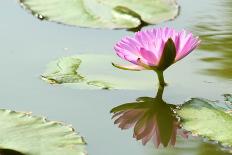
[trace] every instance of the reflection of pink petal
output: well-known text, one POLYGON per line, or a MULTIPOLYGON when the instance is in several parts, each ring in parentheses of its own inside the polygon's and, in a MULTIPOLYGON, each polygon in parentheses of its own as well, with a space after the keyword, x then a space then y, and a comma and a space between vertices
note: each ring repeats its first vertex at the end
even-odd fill
POLYGON ((146 119, 148 118, 143 116, 140 120, 137 120, 139 121, 135 124, 134 131, 135 138, 138 140, 137 135, 138 135, 144 131, 146 127, 146 119))
POLYGON ((124 113, 124 111, 120 111, 120 112, 115 113, 112 117, 111 119, 113 119, 124 113))
POLYGON ((171 136, 170 143, 173 147, 174 146, 176 142, 176 136, 178 128, 178 127, 175 121, 173 124, 172 135, 171 136))
POLYGON ((114 124, 117 124, 121 122, 125 119, 123 116, 123 114, 117 118, 114 122, 114 124))
POLYGON ((140 116, 144 114, 144 111, 143 110, 139 110, 135 109, 136 110, 129 110, 125 111, 123 115, 125 115, 123 116, 129 118, 129 119, 134 117, 138 115, 140 115, 140 116))
POLYGON ((157 122, 155 122, 155 133, 154 131, 155 134, 153 136, 153 142, 156 148, 158 148, 161 142, 160 139, 160 135, 159 130, 157 124, 157 122))
POLYGON ((143 114, 143 112, 134 110, 135 111, 128 111, 123 114, 123 117, 125 117, 125 119, 121 121, 120 126, 119 124, 119 128, 123 129, 127 129, 133 126, 137 121, 143 114))
POLYGON ((147 142, 154 136, 155 136, 155 129, 156 131, 155 127, 156 129, 155 123, 156 119, 155 121, 155 117, 153 117, 153 127, 152 125, 151 130, 149 134, 142 139, 142 144, 145 145, 146 145, 147 142))
MULTIPOLYGON (((162 142, 160 135, 160 130, 159 125, 157 121, 157 117, 161 117, 155 113, 150 113, 149 109, 145 107, 140 107, 142 108, 129 109, 127 108, 121 111, 114 113, 113 117, 111 118, 116 118, 115 123, 115 124, 119 124, 119 128, 124 129, 128 129, 132 127, 134 127, 133 137, 138 140, 141 140, 143 145, 145 145, 151 140, 153 141, 154 145, 158 148, 162 142)), ((180 135, 185 138, 188 138, 188 132, 184 131, 185 130, 180 130, 180 123, 173 117, 172 123, 172 127, 169 129, 173 131, 172 132, 169 141, 168 145, 174 146, 176 142, 176 134, 180 135)), ((142 100, 138 100, 141 101, 142 103, 142 100)))
MULTIPOLYGON (((150 118, 150 119, 146 121, 145 125, 145 129, 140 133, 136 135, 137 139, 138 140, 143 139, 145 137, 149 138, 148 134, 149 135, 152 131, 154 126, 154 122, 152 118, 150 118)), ((151 139, 147 139, 149 140, 151 139)))

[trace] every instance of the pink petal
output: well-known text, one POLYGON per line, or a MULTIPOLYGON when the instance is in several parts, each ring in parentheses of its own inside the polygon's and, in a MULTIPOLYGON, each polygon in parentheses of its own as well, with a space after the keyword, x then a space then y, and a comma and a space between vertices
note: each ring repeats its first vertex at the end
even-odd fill
POLYGON ((164 40, 160 39, 157 39, 156 44, 155 42, 156 50, 155 52, 158 60, 158 63, 156 64, 158 64, 161 58, 163 51, 165 43, 164 40))
POLYGON ((141 67, 143 66, 131 65, 120 65, 113 63, 112 64, 113 66, 117 68, 125 70, 138 71, 145 70, 145 68, 141 67))
POLYGON ((184 46, 177 51, 177 55, 175 59, 175 61, 177 61, 183 58, 193 51, 199 44, 201 42, 196 38, 195 39, 192 35, 188 36, 183 42, 185 42, 181 44, 185 44, 181 46, 184 46))
POLYGON ((137 61, 139 58, 140 57, 127 53, 129 54, 125 54, 124 57, 124 59, 136 65, 139 65, 137 61))
POLYGON ((146 64, 150 66, 154 66, 159 63, 158 62, 158 61, 155 55, 150 51, 143 48, 141 48, 139 52, 141 57, 147 62, 146 64))
POLYGON ((141 66, 147 70, 153 70, 153 67, 152 69, 153 66, 150 66, 145 59, 138 58, 137 60, 137 64, 140 66, 141 66))

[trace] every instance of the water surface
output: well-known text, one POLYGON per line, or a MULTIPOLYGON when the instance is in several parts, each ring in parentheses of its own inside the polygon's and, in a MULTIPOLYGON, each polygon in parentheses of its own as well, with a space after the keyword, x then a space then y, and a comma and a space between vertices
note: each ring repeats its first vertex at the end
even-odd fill
MULTIPOLYGON (((124 30, 104 30, 73 27, 38 20, 20 7, 15 0, 3 0, 0 6, 0 16, 1 20, 0 29, 0 50, 1 54, 0 61, 1 76, 0 85, 0 101, 1 107, 18 111, 32 111, 33 114, 46 116, 51 120, 61 120, 68 124, 72 124, 82 136, 83 135, 88 143, 88 150, 89 154, 104 155, 122 155, 126 154, 141 155, 150 155, 154 154, 161 155, 173 154, 184 155, 206 155, 210 154, 221 155, 228 154, 220 150, 217 145, 211 144, 207 142, 202 142, 201 138, 190 137, 188 140, 177 136, 177 141, 175 146, 168 149, 156 149, 153 143, 148 143, 145 147, 139 142, 135 141, 132 137, 132 130, 120 131, 111 119, 110 109, 124 103, 132 102, 136 99, 143 96, 154 98, 157 90, 154 77, 154 91, 148 90, 147 91, 119 90, 108 91, 100 90, 84 90, 72 89, 68 87, 52 86, 39 79, 40 74, 44 71, 46 64, 52 60, 64 56, 86 53, 113 54, 113 44, 126 35, 132 35, 132 32, 124 30)), ((163 98, 167 103, 174 104, 178 104, 182 103, 191 97, 202 97, 214 100, 222 99, 222 94, 227 93, 232 93, 232 74, 231 62, 232 54, 231 50, 232 42, 231 7, 232 3, 228 0, 179 0, 178 2, 181 6, 180 16, 175 20, 166 22, 155 26, 170 26, 180 29, 184 28, 192 31, 200 36, 202 40, 202 46, 183 60, 169 68, 165 73, 166 79, 170 85, 164 90, 163 98)), ((132 79, 134 74, 124 71, 114 70, 120 74, 130 74, 132 79)), ((150 78, 156 76, 148 72, 150 78)))

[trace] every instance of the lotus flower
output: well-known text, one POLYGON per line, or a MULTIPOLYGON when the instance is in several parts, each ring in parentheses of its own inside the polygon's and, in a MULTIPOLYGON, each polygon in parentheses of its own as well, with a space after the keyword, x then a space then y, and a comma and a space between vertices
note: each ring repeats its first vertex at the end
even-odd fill
POLYGON ((155 28, 143 31, 137 32, 134 37, 125 37, 114 46, 115 50, 118 56, 132 63, 133 64, 129 66, 125 66, 119 65, 112 63, 115 67, 126 70, 140 71, 141 70, 153 70, 157 73, 161 87, 165 85, 165 82, 163 76, 163 71, 176 62, 180 60, 186 56, 194 50, 200 43, 199 37, 194 37, 192 33, 189 33, 184 30, 180 31, 176 31, 175 29, 166 27, 164 28, 155 28))

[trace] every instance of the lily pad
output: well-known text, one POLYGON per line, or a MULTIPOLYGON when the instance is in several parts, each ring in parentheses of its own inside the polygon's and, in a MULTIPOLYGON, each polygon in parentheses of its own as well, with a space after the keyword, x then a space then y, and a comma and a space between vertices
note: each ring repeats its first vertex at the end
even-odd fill
POLYGON ((107 89, 124 89, 141 90, 154 89, 156 81, 154 79, 155 73, 153 77, 150 73, 152 72, 128 72, 119 70, 112 66, 111 63, 112 62, 118 61, 117 57, 108 55, 81 54, 83 55, 78 55, 74 56, 64 57, 53 61, 48 64, 45 73, 42 74, 42 79, 46 81, 51 84, 60 84, 74 88, 83 89, 92 89, 96 88, 107 89))
POLYGON ((202 136, 207 138, 210 140, 217 141, 226 146, 232 146, 232 115, 228 113, 226 113, 226 109, 222 105, 221 107, 216 104, 214 102, 204 99, 196 98, 194 98, 184 104, 178 112, 177 110, 177 112, 181 119, 184 130, 185 129, 192 132, 194 134, 202 136))
POLYGON ((30 114, 1 109, 0 110, 0 124, 1 122, 0 131, 1 132, 0 139, 0 148, 1 152, 9 152, 17 154, 30 155, 86 155, 85 146, 85 142, 81 136, 74 132, 73 128, 64 125, 58 122, 49 121, 44 118, 35 116, 31 116, 30 114))
POLYGON ((21 5, 25 8, 31 11, 32 14, 38 17, 38 18, 65 24, 84 27, 99 28, 132 28, 137 27, 143 23, 147 23, 154 24, 167 20, 172 19, 178 14, 179 8, 176 2, 172 0, 134 0, 20 0, 21 5))

